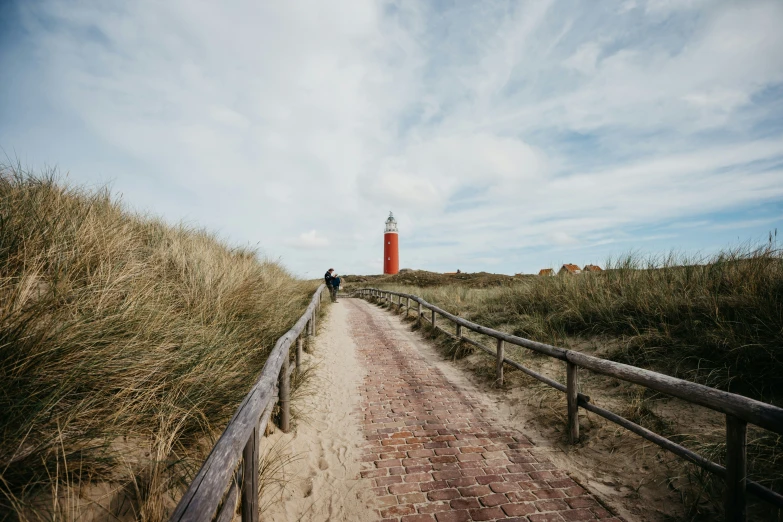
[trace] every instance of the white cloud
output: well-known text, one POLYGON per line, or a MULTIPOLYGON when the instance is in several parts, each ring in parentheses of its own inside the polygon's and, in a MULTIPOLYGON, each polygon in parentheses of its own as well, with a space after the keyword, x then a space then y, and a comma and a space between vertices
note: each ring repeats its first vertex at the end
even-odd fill
POLYGON ((713 0, 647 0, 645 6, 646 13, 663 14, 669 14, 673 12, 691 10, 702 6, 713 0))
POLYGON ((584 74, 590 74, 595 72, 598 58, 601 51, 600 45, 596 42, 589 42, 582 45, 568 58, 564 60, 563 65, 584 74))
POLYGON ((308 232, 302 233, 297 237, 286 241, 289 246, 299 249, 322 249, 329 246, 329 240, 325 237, 320 236, 315 229, 308 232))
POLYGON ((552 242, 558 245, 569 245, 578 243, 578 240, 570 234, 566 232, 562 231, 555 231, 550 235, 552 242))
POLYGON ((323 265, 342 265, 342 272, 380 271, 377 258, 386 211, 394 210, 400 222, 403 265, 425 268, 469 258, 507 272, 536 270, 546 249, 574 249, 621 243, 631 229, 673 221, 704 222, 703 215, 783 200, 783 137, 769 121, 783 116, 779 92, 783 81, 783 4, 776 0, 750 0, 746 2, 643 0, 616 5, 564 5, 560 2, 487 0, 438 11, 426 3, 370 2, 214 3, 203 0, 142 1, 108 6, 89 0, 75 4, 48 0, 18 4, 19 24, 29 36, 0 47, 0 65, 15 72, 15 81, 0 84, 0 145, 35 161, 57 162, 77 180, 93 183, 111 178, 132 205, 218 229, 236 242, 260 244, 268 255, 280 255, 296 272, 321 274, 323 265), (533 266, 520 267, 525 254, 533 266))

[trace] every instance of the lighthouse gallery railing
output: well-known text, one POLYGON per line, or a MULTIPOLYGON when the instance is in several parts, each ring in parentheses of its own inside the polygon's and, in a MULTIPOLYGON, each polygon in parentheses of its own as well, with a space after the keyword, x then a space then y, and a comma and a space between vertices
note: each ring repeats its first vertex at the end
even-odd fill
POLYGON ((746 436, 748 422, 783 436, 783 408, 692 382, 636 367, 533 341, 488 328, 456 316, 414 295, 365 287, 356 291, 362 297, 376 299, 394 305, 393 297, 397 297, 398 310, 403 309, 402 300, 406 299, 405 312, 409 313, 411 301, 418 303, 418 321, 425 320, 434 328, 452 337, 476 346, 496 358, 496 378, 502 384, 504 365, 509 365, 566 394, 567 402, 569 435, 573 444, 579 437, 578 408, 581 407, 623 427, 706 470, 724 479, 726 484, 725 507, 727 521, 744 521, 746 517, 746 491, 778 507, 783 509, 783 496, 747 478, 746 436), (590 402, 590 397, 578 392, 577 372, 580 367, 654 390, 726 414, 726 467, 715 463, 660 435, 590 402), (566 362, 566 386, 505 357, 504 343, 520 346, 566 362), (462 335, 463 328, 497 339, 495 351, 462 335), (436 313, 454 323, 457 329, 454 334, 436 326, 436 313), (430 319, 423 314, 423 307, 431 311, 430 319))
POLYGON ((169 520, 180 522, 207 522, 214 519, 220 522, 227 522, 233 518, 238 498, 241 494, 241 515, 243 521, 257 522, 259 518, 258 501, 258 480, 259 464, 258 445, 276 403, 280 405, 280 427, 283 432, 289 432, 290 413, 289 406, 291 372, 300 366, 304 335, 315 335, 317 317, 325 284, 320 284, 305 312, 291 329, 278 339, 256 382, 245 397, 177 506, 169 520), (295 367, 290 367, 290 348, 296 341, 295 367))

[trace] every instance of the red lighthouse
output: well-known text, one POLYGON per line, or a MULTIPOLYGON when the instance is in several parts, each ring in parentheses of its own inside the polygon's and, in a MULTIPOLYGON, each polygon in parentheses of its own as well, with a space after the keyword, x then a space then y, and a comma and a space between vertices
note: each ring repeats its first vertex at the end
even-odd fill
POLYGON ((397 223, 391 211, 387 221, 386 219, 384 238, 384 265, 383 274, 397 274, 399 271, 399 260, 398 237, 397 223))

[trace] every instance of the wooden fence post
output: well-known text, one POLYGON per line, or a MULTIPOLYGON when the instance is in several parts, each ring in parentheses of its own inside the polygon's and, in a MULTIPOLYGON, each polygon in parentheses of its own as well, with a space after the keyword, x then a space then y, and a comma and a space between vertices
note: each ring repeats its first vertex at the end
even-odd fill
POLYGON ((259 464, 258 455, 259 433, 258 426, 256 426, 250 436, 243 451, 242 479, 241 494, 241 520, 244 522, 259 522, 258 490, 258 468, 259 464))
POLYGON ((297 372, 299 371, 300 367, 303 349, 303 338, 301 334, 296 341, 296 357, 295 361, 297 372))
POLYGON ((410 297, 408 297, 406 303, 406 319, 409 315, 410 303, 410 297))
POLYGON ((573 444, 577 442, 579 438, 578 401, 578 379, 577 374, 578 366, 570 362, 567 362, 567 398, 568 420, 570 442, 573 444))
POLYGON ((504 342, 501 338, 497 340, 496 359, 496 372, 497 382, 499 386, 502 386, 504 382, 503 363, 504 365, 504 342))
POLYGON ((459 338, 463 337, 462 336, 462 325, 458 324, 456 324, 456 336, 459 338))
POLYGON ((283 358, 283 362, 279 377, 279 400, 281 411, 280 422, 281 424, 280 428, 284 433, 288 433, 290 430, 290 389, 289 358, 288 349, 283 358))
POLYGON ((433 309, 431 312, 431 319, 432 327, 435 328, 436 318, 436 313, 433 309))
POLYGON ((421 302, 418 302, 418 310, 417 323, 420 324, 421 324, 422 316, 422 306, 421 302))
POLYGON ((725 505, 725 521, 730 522, 744 522, 747 516, 746 509, 747 463, 746 447, 747 423, 743 420, 727 413, 726 418, 726 482, 725 505))

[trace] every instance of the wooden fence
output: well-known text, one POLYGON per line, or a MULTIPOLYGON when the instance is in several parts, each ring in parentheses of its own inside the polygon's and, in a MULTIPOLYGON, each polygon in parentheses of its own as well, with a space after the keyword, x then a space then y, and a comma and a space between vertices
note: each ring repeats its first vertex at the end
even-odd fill
POLYGON ((241 499, 241 514, 243 522, 255 522, 259 520, 258 500, 259 444, 276 403, 280 405, 280 429, 287 433, 290 428, 290 377, 293 370, 299 368, 303 346, 304 336, 315 336, 317 317, 325 284, 318 288, 305 312, 293 327, 277 341, 263 368, 259 377, 240 405, 171 516, 170 522, 212 521, 227 522, 233 518, 239 496, 241 499), (295 366, 290 366, 290 348, 296 342, 295 366))
POLYGON ((783 408, 659 373, 522 338, 479 325, 456 316, 414 295, 371 288, 356 290, 361 297, 379 300, 402 309, 402 300, 406 299, 405 312, 409 313, 411 301, 417 303, 418 321, 427 320, 436 329, 474 345, 497 358, 496 371, 497 380, 502 384, 504 365, 509 365, 566 394, 569 433, 572 443, 579 439, 578 407, 583 408, 625 428, 677 455, 724 479, 726 485, 725 496, 726 521, 746 521, 746 491, 782 509, 783 495, 747 478, 746 438, 748 422, 783 436, 783 408), (589 397, 578 392, 578 368, 585 369, 632 383, 723 413, 726 417, 726 466, 721 466, 670 440, 612 412, 591 403, 589 397), (504 342, 520 346, 566 362, 566 385, 555 381, 505 357, 504 342), (461 334, 463 328, 494 338, 497 342, 495 351, 461 334), (436 326, 436 313, 456 325, 455 334, 436 326), (431 317, 427 318, 422 309, 431 310, 431 317))

